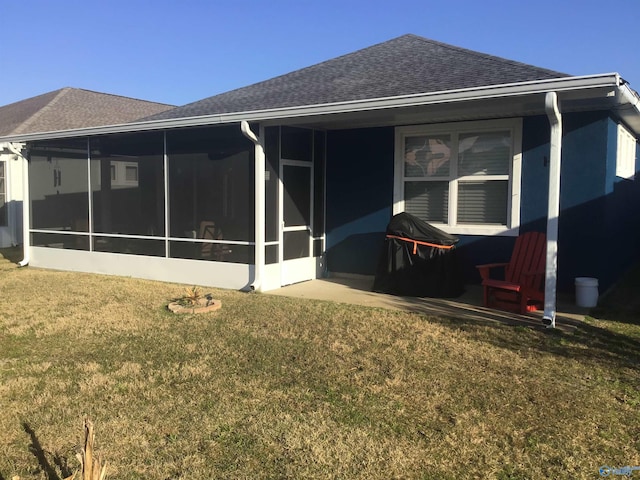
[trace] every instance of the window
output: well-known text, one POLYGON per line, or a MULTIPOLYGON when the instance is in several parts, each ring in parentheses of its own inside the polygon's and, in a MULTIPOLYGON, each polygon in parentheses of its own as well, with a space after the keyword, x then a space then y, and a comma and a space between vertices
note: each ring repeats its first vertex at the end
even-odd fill
POLYGON ((636 169, 636 138, 622 125, 618 125, 617 146, 616 176, 629 179, 634 177, 636 169))
POLYGON ((126 182, 135 183, 137 184, 138 180, 138 170, 137 166, 125 166, 125 180, 126 182))
POLYGON ((501 234, 516 235, 519 222, 521 143, 521 119, 502 120, 422 126, 400 127, 396 129, 396 141, 394 213, 405 211, 414 215, 451 233, 484 235, 501 234))
POLYGON ((4 161, 0 161, 0 226, 7 226, 7 215, 6 192, 6 164, 4 161))

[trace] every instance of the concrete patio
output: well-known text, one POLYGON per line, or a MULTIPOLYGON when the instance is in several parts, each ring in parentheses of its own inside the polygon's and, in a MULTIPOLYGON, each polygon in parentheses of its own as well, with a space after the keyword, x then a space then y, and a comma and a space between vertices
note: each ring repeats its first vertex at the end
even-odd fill
MULTIPOLYGON (((542 323, 542 311, 521 315, 482 307, 482 288, 478 285, 467 285, 464 295, 454 299, 404 297, 372 292, 373 277, 361 276, 340 276, 330 278, 318 279, 286 286, 266 293, 272 295, 328 301, 374 307, 408 311, 431 316, 447 317, 475 323, 497 323, 525 326, 535 328, 546 328, 542 323)), ((589 309, 576 307, 572 295, 566 296, 559 295, 556 319, 556 327, 565 330, 573 330, 577 324, 583 320, 589 309)))

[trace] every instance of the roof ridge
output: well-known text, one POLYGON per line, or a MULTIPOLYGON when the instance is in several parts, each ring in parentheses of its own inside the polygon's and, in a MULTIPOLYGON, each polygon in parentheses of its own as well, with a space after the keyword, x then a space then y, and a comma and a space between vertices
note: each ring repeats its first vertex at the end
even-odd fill
POLYGON ((32 115, 23 122, 14 130, 14 134, 19 134, 24 132, 26 128, 32 124, 46 112, 50 109, 52 105, 56 103, 71 90, 71 87, 64 87, 60 89, 53 99, 50 100, 46 105, 39 109, 32 115))
POLYGON ((442 42, 414 34, 408 34, 401 37, 412 37, 418 40, 440 46, 441 47, 462 52, 481 58, 483 58, 494 61, 506 62, 513 65, 524 66, 538 70, 553 73, 565 73, 530 64, 507 58, 489 54, 442 42))

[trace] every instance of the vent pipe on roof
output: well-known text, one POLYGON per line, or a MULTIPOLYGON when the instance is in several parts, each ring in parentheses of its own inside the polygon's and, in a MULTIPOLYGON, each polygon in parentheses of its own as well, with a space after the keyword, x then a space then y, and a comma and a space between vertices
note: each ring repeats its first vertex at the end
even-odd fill
POLYGON ((545 295, 543 321, 549 328, 555 328, 556 304, 558 233, 560 186, 561 160, 562 134, 562 119, 559 109, 557 96, 556 92, 548 92, 545 97, 545 109, 551 126, 550 151, 547 231, 546 267, 545 276, 545 295))
POLYGON ((262 292, 262 284, 265 261, 265 156, 264 149, 259 138, 250 128, 248 122, 242 120, 241 125, 241 131, 246 137, 254 143, 255 151, 255 235, 255 271, 254 280, 251 285, 252 290, 258 292, 262 292))

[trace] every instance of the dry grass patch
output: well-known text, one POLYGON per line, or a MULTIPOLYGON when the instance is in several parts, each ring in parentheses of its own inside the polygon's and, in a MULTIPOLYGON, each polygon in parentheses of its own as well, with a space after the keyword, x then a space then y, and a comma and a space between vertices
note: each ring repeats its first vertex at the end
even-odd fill
POLYGON ((79 421, 86 413, 97 423, 99 449, 109 461, 108 478, 147 479, 274 478, 342 478, 493 479, 596 478, 600 465, 640 465, 639 326, 595 321, 569 334, 503 326, 491 326, 383 310, 226 291, 214 291, 225 307, 213 314, 174 316, 164 306, 184 288, 176 285, 115 277, 3 267, 0 273, 0 345, 0 452, 0 478, 62 479, 72 461, 79 421))

